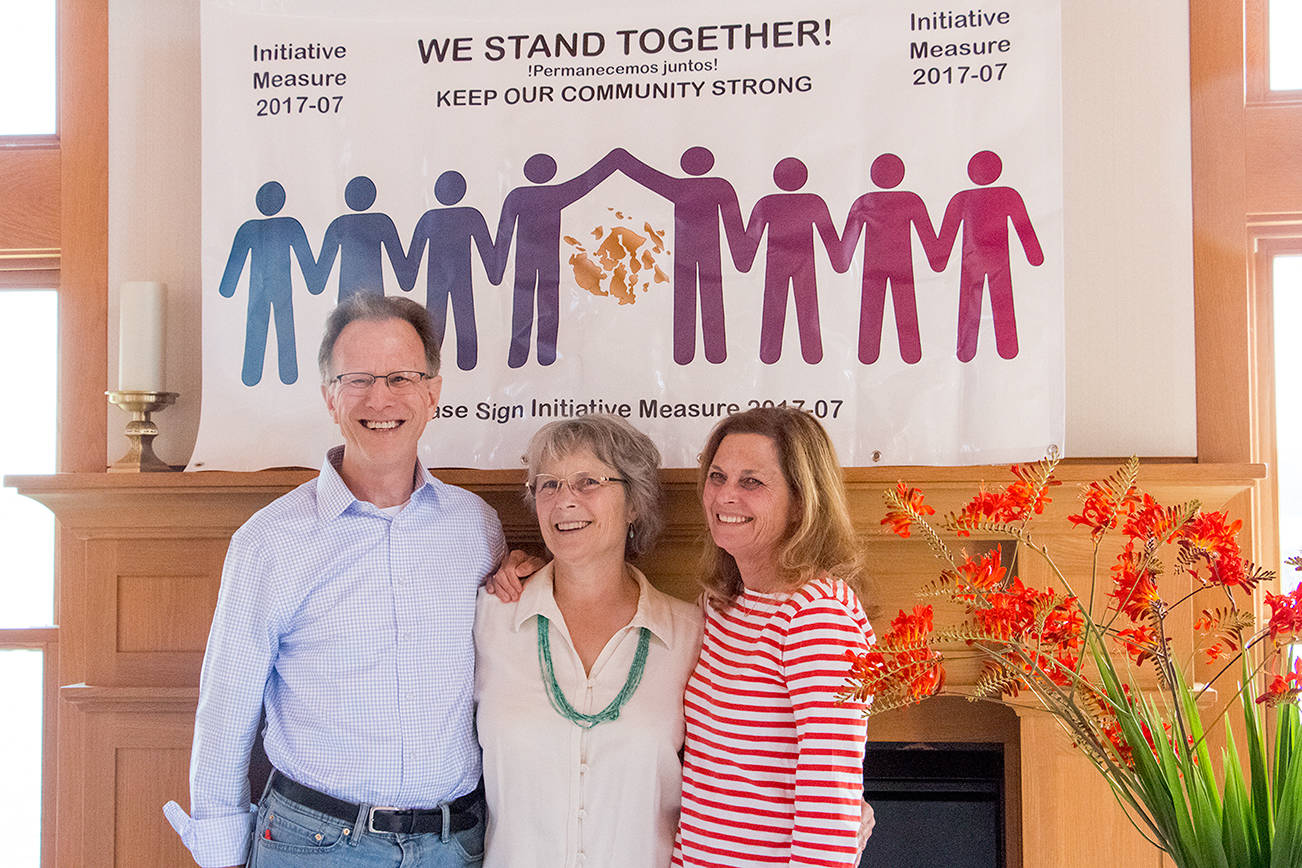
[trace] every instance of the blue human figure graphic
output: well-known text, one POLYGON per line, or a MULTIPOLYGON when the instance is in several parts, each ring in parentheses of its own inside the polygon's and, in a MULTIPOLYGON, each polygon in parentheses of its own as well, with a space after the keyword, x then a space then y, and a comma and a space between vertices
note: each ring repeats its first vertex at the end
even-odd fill
POLYGON ((774 182, 783 192, 762 197, 756 204, 747 223, 746 233, 752 246, 739 268, 749 271, 766 228, 768 233, 760 348, 760 360, 767 365, 777 362, 781 355, 789 285, 795 302, 802 357, 806 363, 817 364, 823 356, 819 320, 813 231, 817 229, 834 268, 838 273, 847 270, 848 264, 841 261, 839 237, 825 202, 816 194, 793 192, 803 188, 808 176, 807 167, 798 158, 788 157, 778 162, 773 173, 774 182))
POLYGON ((956 356, 965 363, 975 358, 979 334, 983 291, 988 286, 997 352, 1001 358, 1011 359, 1017 356, 1019 348, 1013 297, 1008 224, 1012 223, 1030 265, 1038 266, 1044 263, 1044 254, 1020 194, 1012 187, 990 186, 1002 173, 1002 161, 994 151, 980 151, 968 163, 968 177, 979 186, 956 193, 949 202, 938 235, 936 254, 930 258, 935 271, 944 271, 961 227, 963 231, 960 267, 960 288, 956 356))
POLYGON ((317 282, 313 292, 321 293, 332 271, 336 254, 340 259, 338 303, 360 292, 384 295, 382 253, 387 254, 402 289, 410 290, 416 279, 415 271, 408 268, 405 250, 391 218, 384 213, 363 213, 375 203, 377 187, 369 177, 357 176, 348 182, 345 189, 345 202, 354 213, 341 215, 332 221, 325 232, 317 263, 317 282))
POLYGON ((935 233, 924 202, 916 193, 894 190, 904 178, 905 167, 898 155, 887 153, 875 158, 870 169, 870 177, 881 190, 868 192, 858 197, 850 207, 841 240, 842 263, 847 269, 862 235, 864 248, 858 356, 863 364, 872 364, 879 358, 886 296, 889 284, 901 357, 906 363, 915 364, 921 360, 922 352, 914 286, 912 235, 914 228, 929 260, 939 252, 935 233))
POLYGON ((753 258, 734 188, 726 179, 715 177, 701 177, 714 166, 714 155, 707 148, 697 146, 684 150, 679 165, 691 177, 679 178, 668 175, 648 166, 621 148, 615 150, 617 168, 633 180, 674 203, 674 303, 673 310, 674 360, 684 366, 693 360, 696 347, 696 305, 699 291, 702 340, 706 359, 712 363, 722 363, 726 357, 726 344, 719 226, 721 220, 735 266, 753 258))
POLYGON ((585 196, 614 170, 614 157, 609 154, 584 173, 566 182, 548 185, 558 169, 551 155, 539 153, 529 157, 523 168, 524 177, 537 186, 515 188, 505 197, 495 238, 496 274, 502 274, 514 234, 515 247, 513 293, 512 335, 508 356, 508 367, 522 367, 528 360, 536 299, 537 313, 537 361, 543 366, 555 362, 559 319, 561 209, 585 196))
POLYGON ((445 332, 447 309, 450 302, 455 325, 458 367, 463 370, 473 369, 477 362, 477 338, 472 281, 470 243, 474 242, 492 283, 500 284, 503 274, 494 250, 493 240, 483 215, 473 207, 454 207, 466 194, 466 180, 457 171, 445 171, 436 180, 434 190, 437 201, 446 207, 427 210, 417 222, 407 254, 407 274, 415 275, 427 245, 429 250, 426 305, 440 342, 445 332))
POLYGON ((259 188, 255 196, 256 207, 267 219, 251 219, 242 224, 236 232, 219 287, 220 296, 233 298, 246 261, 250 262, 245 346, 241 379, 246 386, 257 386, 262 376, 270 320, 274 313, 279 375, 282 384, 293 384, 298 377, 292 298, 291 252, 295 255, 310 289, 314 280, 315 262, 308 239, 300 221, 290 217, 276 217, 285 204, 286 195, 281 183, 269 180, 259 188))

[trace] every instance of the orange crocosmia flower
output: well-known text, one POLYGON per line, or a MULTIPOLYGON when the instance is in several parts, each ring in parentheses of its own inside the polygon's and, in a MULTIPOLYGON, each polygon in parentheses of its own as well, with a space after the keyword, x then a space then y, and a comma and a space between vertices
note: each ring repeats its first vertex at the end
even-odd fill
MULTIPOLYGON (((1041 640, 1063 650, 1080 648, 1084 624, 1084 618, 1077 605, 1077 597, 1068 596, 1055 606, 1045 618, 1041 640)), ((1047 596, 1053 597, 1051 590, 1047 596)))
POLYGON ((1143 620, 1154 602, 1159 601, 1158 590, 1150 566, 1141 566, 1146 556, 1141 552, 1137 551, 1133 541, 1127 544, 1111 569, 1114 587, 1108 596, 1113 598, 1116 609, 1134 621, 1143 620))
POLYGON ((1274 676, 1268 685, 1266 691, 1255 699, 1257 703, 1273 706, 1288 702, 1297 701, 1302 694, 1302 657, 1295 661, 1293 671, 1274 676))
POLYGON ((919 605, 910 613, 901 610, 891 623, 891 629, 863 654, 846 651, 851 663, 850 679, 861 682, 855 693, 861 698, 878 694, 902 692, 912 700, 920 700, 939 692, 944 683, 943 655, 926 645, 933 628, 933 614, 931 605, 919 605))
POLYGON ((1154 537, 1163 542, 1169 542, 1176 528, 1165 527, 1169 519, 1167 510, 1147 493, 1142 493, 1135 504, 1130 507, 1122 532, 1132 540, 1154 537), (1159 535, 1159 531, 1166 532, 1159 535))
POLYGON ((990 589, 1002 583, 1006 575, 1006 570, 1001 564, 1001 551, 998 546, 988 551, 978 559, 975 560, 964 550, 964 562, 959 568, 960 577, 969 586, 980 589, 990 589))
POLYGON ((1028 479, 1026 469, 1020 465, 1012 465, 1010 469, 1016 480, 1000 492, 981 490, 954 518, 955 532, 963 536, 969 536, 971 530, 983 523, 1011 523, 1024 520, 1032 514, 1040 514, 1051 500, 1047 493, 1048 488, 1061 483, 1051 478, 1040 488, 1035 488, 1028 479))
POLYGON ((1136 666, 1141 666, 1149 659, 1153 658, 1158 653, 1158 640, 1154 628, 1148 624, 1136 627, 1119 630, 1116 638, 1136 666))
POLYGON ((1021 639, 1033 622, 1034 612, 1033 607, 1034 591, 1024 587, 1019 578, 1014 578, 1012 587, 1005 591, 993 592, 985 596, 987 605, 975 610, 974 615, 983 636, 991 639, 1011 641, 1021 639))
POLYGON ((1123 516, 1129 516, 1140 501, 1137 489, 1132 485, 1124 494, 1119 502, 1110 490, 1098 482, 1091 482, 1086 486, 1083 496, 1083 504, 1080 514, 1068 515, 1068 521, 1077 526, 1086 526, 1090 528, 1092 536, 1096 539, 1108 531, 1115 529, 1123 516))
MULTIPOLYGON (((1236 537, 1243 524, 1238 520, 1227 522, 1225 513, 1220 512, 1200 513, 1179 532, 1177 542, 1183 551, 1195 557, 1206 565, 1209 583, 1229 587, 1239 587, 1248 592, 1252 591, 1253 582, 1249 577, 1236 537)), ((1189 573, 1193 578, 1201 580, 1197 568, 1190 568, 1189 573)))
POLYGON ((1302 637, 1302 585, 1288 594, 1278 595, 1267 592, 1264 601, 1273 609, 1268 627, 1271 640, 1277 640, 1283 636, 1302 637))
POLYGON ((923 493, 920 489, 908 487, 902 482, 898 482, 896 491, 899 499, 907 505, 907 510, 889 509, 880 523, 885 526, 889 525, 894 533, 901 537, 910 537, 911 528, 916 516, 934 515, 935 509, 923 502, 923 493))

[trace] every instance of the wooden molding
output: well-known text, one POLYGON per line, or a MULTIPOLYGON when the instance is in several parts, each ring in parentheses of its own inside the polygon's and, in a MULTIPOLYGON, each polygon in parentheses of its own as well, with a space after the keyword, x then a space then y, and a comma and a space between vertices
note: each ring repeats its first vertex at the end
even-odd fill
POLYGON ((108 158, 108 0, 58 0, 60 92, 59 125, 62 150, 60 196, 60 236, 62 250, 60 294, 60 346, 76 350, 64 352, 59 379, 59 443, 58 466, 62 471, 99 472, 106 468, 107 417, 104 393, 107 374, 108 158))

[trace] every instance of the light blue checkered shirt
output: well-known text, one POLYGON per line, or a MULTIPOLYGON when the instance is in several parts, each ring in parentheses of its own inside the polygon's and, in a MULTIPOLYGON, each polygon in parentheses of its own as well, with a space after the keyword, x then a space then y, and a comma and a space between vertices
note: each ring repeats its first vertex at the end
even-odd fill
POLYGON ((164 811, 200 866, 229 866, 245 862, 254 818, 247 779, 248 759, 262 709, 268 718, 263 742, 272 765, 294 780, 349 802, 405 808, 430 807, 473 790, 481 775, 481 758, 473 727, 474 648, 472 631, 478 587, 506 553, 498 515, 477 495, 436 480, 422 467, 410 502, 392 517, 353 497, 336 469, 343 447, 328 454, 319 477, 269 504, 234 534, 228 551, 202 671, 191 764, 191 818, 173 802, 164 811))

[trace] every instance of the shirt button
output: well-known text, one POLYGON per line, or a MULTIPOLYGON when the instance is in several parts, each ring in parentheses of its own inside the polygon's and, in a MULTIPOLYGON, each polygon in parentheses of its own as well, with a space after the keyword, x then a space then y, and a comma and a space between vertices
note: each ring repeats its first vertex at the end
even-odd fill
POLYGON ((586 818, 586 810, 581 808, 577 812, 577 819, 582 820, 586 818))
POLYGON ((589 771, 589 766, 586 762, 579 765, 579 771, 580 775, 584 775, 589 771))
POLYGON ((580 863, 584 863, 586 860, 586 855, 582 852, 576 853, 576 862, 580 863))

